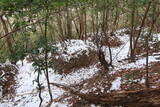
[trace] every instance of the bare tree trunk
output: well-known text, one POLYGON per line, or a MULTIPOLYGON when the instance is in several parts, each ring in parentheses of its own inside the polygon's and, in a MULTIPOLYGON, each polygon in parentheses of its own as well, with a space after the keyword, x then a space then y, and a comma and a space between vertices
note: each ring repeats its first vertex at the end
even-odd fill
MULTIPOLYGON (((9 49, 11 55, 12 54, 15 52, 12 50, 12 43, 11 36, 9 35, 5 37, 6 41, 7 48, 9 49)), ((5 34, 8 34, 9 32, 8 26, 7 25, 7 21, 2 17, 4 17, 3 14, 0 18, 2 23, 5 34)))
POLYGON ((133 51, 133 42, 134 34, 134 30, 135 16, 135 0, 133 0, 133 4, 132 2, 133 6, 132 4, 133 8, 132 6, 132 12, 131 25, 131 29, 130 42, 130 56, 132 62, 133 60, 134 62, 135 58, 133 51))
POLYGON ((148 71, 149 71, 148 64, 148 60, 149 50, 149 46, 148 41, 149 37, 147 37, 151 35, 148 35, 146 38, 146 81, 145 82, 146 88, 149 88, 149 78, 148 80, 149 76, 148 71))
POLYGON ((38 83, 39 95, 40 102, 39 107, 41 107, 43 100, 41 94, 42 89, 40 88, 42 88, 40 82, 40 72, 42 71, 38 70, 37 83, 38 83))
POLYGON ((120 3, 118 0, 115 4, 115 17, 113 17, 113 24, 111 26, 111 31, 114 32, 116 31, 119 26, 118 27, 118 22, 120 14, 119 8, 120 6, 119 7, 120 3))
POLYGON ((64 41, 65 40, 64 36, 64 32, 62 26, 62 22, 61 18, 62 20, 61 15, 59 12, 57 18, 58 27, 60 35, 61 40, 64 41))
POLYGON ((78 15, 79 27, 79 39, 84 40, 84 36, 85 30, 84 32, 85 27, 84 16, 83 8, 79 7, 76 7, 77 17, 78 15))
POLYGON ((83 10, 84 12, 84 38, 86 41, 87 35, 87 15, 85 6, 83 10))
POLYGON ((80 32, 78 28, 78 24, 77 26, 76 21, 77 20, 73 19, 73 22, 78 36, 80 39, 80 33, 78 32, 80 32))
POLYGON ((45 25, 44 38, 46 40, 45 47, 45 70, 47 82, 48 89, 50 97, 50 101, 54 100, 53 99, 51 90, 50 85, 49 77, 48 70, 48 44, 47 37, 48 23, 48 17, 49 19, 48 14, 49 14, 48 11, 48 7, 46 7, 46 12, 45 25))
POLYGON ((72 23, 71 18, 69 13, 68 2, 66 4, 67 16, 67 20, 66 18, 67 22, 67 38, 71 38, 72 34, 72 23))
MULTIPOLYGON (((153 20, 152 21, 151 27, 150 27, 151 29, 150 29, 149 34, 147 35, 147 37, 146 37, 146 82, 145 82, 146 88, 149 88, 151 86, 149 85, 149 66, 148 65, 149 63, 148 62, 149 62, 148 56, 149 56, 149 39, 151 36, 152 35, 152 31, 153 31, 155 22, 156 23, 157 19, 159 17, 160 14, 159 13, 157 15, 156 12, 154 11, 154 13, 152 17, 153 20), (156 14, 156 15, 155 15, 156 14)), ((156 6, 154 8, 156 8, 156 6)), ((156 9, 155 9, 156 10, 156 9)))
POLYGON ((142 20, 142 23, 141 23, 139 31, 137 37, 136 37, 133 49, 133 55, 134 57, 136 53, 137 43, 139 39, 143 28, 145 23, 145 21, 147 17, 147 15, 151 6, 152 2, 153 1, 149 1, 148 5, 145 12, 144 16, 142 20))
POLYGON ((104 69, 107 71, 109 70, 109 63, 105 60, 105 56, 103 51, 102 51, 101 47, 98 49, 99 53, 98 51, 99 56, 99 60, 104 69))
POLYGON ((110 62, 112 63, 112 57, 111 59, 112 54, 111 56, 111 50, 109 44, 107 32, 108 30, 108 0, 104 0, 104 4, 102 16, 102 23, 101 27, 102 31, 100 36, 99 34, 100 38, 99 36, 97 44, 98 49, 99 57, 100 62, 104 69, 107 71, 109 70, 109 66, 110 66, 108 62, 106 61, 104 52, 102 51, 102 47, 103 43, 102 45, 103 36, 103 34, 109 47, 109 51, 111 60, 110 62))
POLYGON ((84 16, 83 9, 81 9, 80 12, 79 22, 80 26, 80 39, 83 40, 84 40, 84 32, 85 34, 84 30, 85 26, 84 25, 84 16))
MULTIPOLYGON (((76 33, 80 39, 80 33, 78 25, 76 22, 78 22, 76 18, 74 17, 72 13, 71 14, 72 19, 76 32, 76 33)), ((76 9, 75 7, 76 12, 78 12, 77 6, 76 9)), ((78 15, 79 17, 79 14, 77 13, 78 15)))

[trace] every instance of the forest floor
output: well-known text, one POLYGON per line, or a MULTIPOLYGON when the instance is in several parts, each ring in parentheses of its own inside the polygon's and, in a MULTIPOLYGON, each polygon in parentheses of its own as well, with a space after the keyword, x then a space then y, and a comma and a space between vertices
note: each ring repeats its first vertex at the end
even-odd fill
MULTIPOLYGON (((96 101, 88 102, 81 97, 76 95, 63 87, 56 85, 57 84, 68 87, 79 93, 89 95, 95 95, 100 96, 109 94, 114 93, 120 93, 125 92, 145 90, 146 89, 145 84, 145 66, 146 62, 145 53, 145 48, 141 42, 139 45, 144 47, 139 49, 139 53, 135 62, 131 62, 128 60, 129 52, 129 35, 125 33, 125 29, 121 30, 115 32, 116 41, 118 37, 118 39, 121 43, 117 46, 116 45, 111 48, 112 52, 113 62, 113 66, 108 72, 104 70, 97 58, 96 53, 96 47, 89 37, 87 41, 77 40, 73 40, 67 41, 63 44, 64 43, 57 43, 56 45, 58 48, 58 53, 54 59, 57 59, 57 64, 61 66, 63 65, 62 69, 65 73, 59 73, 55 72, 54 73, 55 69, 49 69, 49 75, 51 86, 52 93, 53 97, 53 100, 50 104, 49 99, 49 95, 47 89, 47 84, 46 79, 44 73, 42 73, 40 82, 43 84, 44 88, 42 92, 43 103, 41 104, 45 107, 49 106, 52 107, 96 107, 100 106, 96 101)), ((0 107, 38 107, 40 101, 38 96, 37 83, 33 81, 35 81, 37 77, 37 73, 33 71, 35 71, 31 61, 28 61, 27 58, 23 61, 23 66, 21 61, 17 61, 18 70, 18 74, 16 74, 15 93, 9 93, 5 96, 0 95, 0 107)), ((160 40, 160 34, 155 34, 154 36, 155 42, 150 42, 149 65, 149 81, 151 89, 155 89, 160 88, 160 50, 154 48, 158 45, 156 41, 160 40)), ((103 50, 105 53, 106 60, 109 61, 109 53, 108 46, 104 45, 103 50)), ((156 100, 156 104, 160 104, 160 100, 156 100)), ((157 93, 154 94, 157 95, 157 93)), ((158 96, 155 97, 158 98, 158 96)))

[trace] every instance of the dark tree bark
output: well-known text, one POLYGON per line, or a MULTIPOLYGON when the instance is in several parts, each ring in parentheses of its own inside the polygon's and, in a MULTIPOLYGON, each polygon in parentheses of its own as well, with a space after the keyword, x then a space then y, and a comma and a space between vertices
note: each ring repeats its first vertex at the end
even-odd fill
POLYGON ((143 29, 145 22, 146 19, 150 8, 151 7, 152 1, 149 1, 149 2, 145 11, 144 18, 143 16, 142 22, 140 26, 140 27, 137 37, 136 37, 133 49, 133 56, 137 55, 136 54, 136 50, 138 41, 141 35, 141 33, 143 29))
POLYGON ((71 38, 72 36, 72 23, 69 11, 68 2, 66 4, 67 16, 67 20, 66 18, 67 22, 67 38, 71 38))
POLYGON ((42 89, 40 88, 42 88, 40 82, 40 72, 42 71, 38 70, 37 82, 38 84, 39 92, 39 96, 40 102, 39 107, 41 107, 43 100, 41 94, 42 89))
POLYGON ((105 60, 105 56, 103 51, 102 51, 100 47, 99 52, 99 60, 101 64, 107 72, 109 69, 109 63, 105 60))
POLYGON ((45 47, 45 71, 47 82, 48 91, 50 96, 50 101, 54 100, 53 99, 51 90, 50 85, 49 77, 48 70, 48 43, 47 36, 48 26, 49 12, 47 5, 46 7, 46 14, 45 23, 45 27, 44 31, 45 29, 44 34, 44 39, 46 40, 45 47))
MULTIPOLYGON (((156 14, 155 10, 154 13, 152 17, 152 21, 149 33, 146 38, 146 83, 145 81, 146 88, 149 88, 150 87, 149 82, 149 65, 148 67, 149 63, 149 58, 148 60, 149 52, 149 38, 151 37, 154 27, 155 22, 156 23, 158 16, 159 18, 160 13, 159 12, 156 16, 155 14, 156 14)), ((155 6, 154 8, 156 8, 155 6)))
MULTIPOLYGON (((5 37, 6 41, 7 48, 9 49, 10 53, 11 54, 15 53, 14 52, 12 48, 12 43, 11 36, 9 35, 5 37)), ((3 27, 5 34, 5 35, 9 33, 9 28, 8 30, 7 22, 3 17, 3 15, 1 16, 0 17, 3 27)))
POLYGON ((132 7, 133 5, 132 9, 132 13, 131 24, 131 28, 130 41, 130 56, 132 62, 133 60, 134 62, 135 58, 133 51, 133 42, 134 34, 134 30, 135 16, 135 0, 133 0, 132 7))

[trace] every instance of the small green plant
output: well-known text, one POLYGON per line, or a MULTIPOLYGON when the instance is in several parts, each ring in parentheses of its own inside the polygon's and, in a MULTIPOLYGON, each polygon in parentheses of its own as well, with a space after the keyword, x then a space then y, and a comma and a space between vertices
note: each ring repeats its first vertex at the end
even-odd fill
MULTIPOLYGON (((35 80, 37 83, 38 84, 37 89, 39 90, 39 94, 40 102, 39 106, 41 106, 43 100, 41 94, 43 88, 44 90, 44 85, 43 87, 42 83, 40 83, 40 76, 43 72, 46 77, 48 86, 50 85, 49 82, 49 77, 47 76, 48 74, 48 70, 49 68, 53 68, 54 66, 54 64, 51 57, 48 55, 49 53, 52 54, 56 52, 57 48, 52 45, 49 45, 46 40, 47 39, 41 38, 40 37, 36 43, 35 42, 35 47, 32 49, 31 49, 29 53, 30 53, 33 61, 33 67, 35 68, 35 72, 37 72, 38 76, 37 74, 37 79, 35 80), (46 47, 47 44, 47 49, 46 47)), ((49 93, 52 99, 52 94, 50 89, 49 92, 49 93)))
POLYGON ((133 75, 129 73, 127 73, 126 75, 125 73, 125 77, 128 81, 129 80, 133 78, 133 75))
POLYGON ((130 73, 126 73, 125 76, 124 76, 127 81, 125 82, 128 83, 133 82, 133 75, 130 73))
POLYGON ((19 60, 21 60, 22 61, 22 65, 23 65, 23 61, 25 57, 27 56, 28 50, 19 42, 17 43, 12 47, 14 51, 15 49, 16 51, 15 50, 13 55, 13 53, 9 54, 9 56, 8 56, 11 61, 11 62, 15 63, 19 60))
POLYGON ((35 73, 36 71, 38 75, 37 74, 37 79, 32 82, 37 82, 37 88, 39 92, 39 94, 40 102, 39 107, 41 107, 43 100, 41 94, 41 93, 44 88, 44 87, 42 83, 40 83, 40 75, 42 74, 42 70, 44 70, 43 63, 43 61, 39 59, 39 60, 35 58, 32 60, 34 60, 33 64, 32 64, 35 69, 35 73))

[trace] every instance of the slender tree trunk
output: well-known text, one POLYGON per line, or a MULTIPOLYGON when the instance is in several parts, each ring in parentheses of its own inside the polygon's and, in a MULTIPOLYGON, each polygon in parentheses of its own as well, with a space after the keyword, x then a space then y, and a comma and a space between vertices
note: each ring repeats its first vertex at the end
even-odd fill
POLYGON ((72 23, 71 18, 69 12, 68 1, 66 4, 67 16, 67 20, 66 18, 67 22, 67 38, 71 38, 72 34, 72 23))
MULTIPOLYGON (((11 37, 12 36, 8 35, 4 38, 6 39, 6 43, 8 50, 9 48, 10 54, 12 54, 15 52, 12 50, 12 42, 11 37)), ((2 23, 5 34, 8 34, 9 32, 8 25, 7 27, 7 22, 3 17, 2 15, 0 18, 2 23)))
POLYGON ((101 28, 102 30, 98 43, 97 44, 99 45, 97 45, 99 53, 99 59, 101 63, 101 64, 107 72, 109 70, 109 66, 110 66, 108 62, 106 61, 104 53, 101 48, 102 48, 102 47, 103 43, 102 45, 103 36, 103 34, 105 38, 108 46, 109 46, 109 50, 110 56, 111 61, 110 61, 112 64, 112 60, 111 56, 112 58, 110 46, 109 44, 109 40, 108 42, 109 38, 107 33, 108 29, 108 0, 104 0, 104 4, 102 16, 102 24, 101 28))
POLYGON ((80 39, 80 32, 78 28, 78 24, 77 26, 76 21, 77 20, 73 19, 73 22, 78 36, 80 39))
POLYGON ((86 40, 87 36, 87 15, 85 6, 83 10, 84 12, 84 37, 85 35, 84 39, 86 40))
MULTIPOLYGON (((156 23, 157 19, 158 18, 160 14, 155 15, 156 13, 154 10, 152 18, 153 19, 152 22, 149 33, 146 38, 146 83, 145 81, 146 88, 149 88, 150 87, 149 82, 149 68, 148 63, 149 65, 149 60, 148 55, 149 57, 149 38, 151 37, 153 29, 154 29, 154 24, 156 23)), ((156 8, 156 7, 157 6, 153 7, 156 8)), ((156 10, 156 9, 155 8, 155 10, 156 10)))
POLYGON ((94 23, 95 20, 93 12, 91 15, 92 16, 91 19, 92 27, 92 31, 95 36, 96 33, 96 31, 95 28, 96 30, 95 25, 95 21, 94 23))
POLYGON ((83 40, 84 40, 84 32, 85 34, 84 29, 85 28, 84 24, 85 26, 84 21, 84 16, 83 9, 81 9, 80 12, 79 22, 80 24, 80 39, 83 40))
POLYGON ((105 56, 103 51, 102 50, 100 46, 98 50, 99 52, 98 51, 99 56, 99 60, 104 69, 104 70, 108 71, 109 69, 109 63, 105 60, 105 56))
POLYGON ((133 8, 132 6, 132 12, 131 25, 131 29, 130 42, 130 56, 132 62, 133 60, 134 62, 135 58, 133 51, 133 39, 135 35, 134 34, 134 29, 135 15, 135 0, 133 0, 133 4, 132 2, 133 6, 132 4, 133 8))
POLYGON ((149 88, 149 78, 148 80, 149 76, 148 71, 149 71, 148 64, 148 60, 149 50, 149 46, 148 41, 149 37, 147 37, 151 35, 148 35, 146 38, 146 81, 145 82, 146 88, 149 88))
POLYGON ((147 17, 147 15, 151 6, 152 2, 153 1, 149 1, 148 5, 145 12, 144 16, 142 20, 142 23, 141 23, 139 31, 137 37, 136 37, 133 49, 133 55, 134 57, 136 53, 137 43, 139 39, 143 28, 145 23, 145 21, 147 17))
POLYGON ((51 102, 53 99, 51 90, 50 85, 49 77, 48 70, 48 42, 47 37, 48 23, 48 16, 49 12, 48 14, 48 9, 46 6, 47 11, 46 14, 45 23, 45 27, 44 36, 46 41, 45 46, 45 72, 46 70, 45 74, 46 73, 47 84, 50 97, 51 102))
MULTIPOLYGON (((59 30, 60 38, 63 42, 65 40, 64 36, 65 38, 63 29, 62 24, 62 19, 61 21, 62 18, 60 13, 59 12, 57 18, 56 16, 57 20, 58 25, 57 25, 59 30)), ((60 10, 60 9, 59 8, 59 10, 60 10)))
POLYGON ((39 92, 39 96, 40 102, 39 107, 41 107, 43 100, 41 94, 41 90, 42 92, 41 87, 42 89, 40 82, 40 72, 41 72, 39 68, 38 73, 37 80, 39 92))

